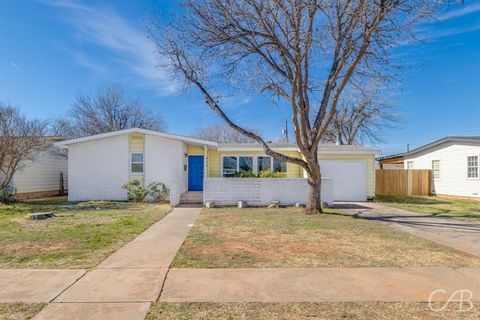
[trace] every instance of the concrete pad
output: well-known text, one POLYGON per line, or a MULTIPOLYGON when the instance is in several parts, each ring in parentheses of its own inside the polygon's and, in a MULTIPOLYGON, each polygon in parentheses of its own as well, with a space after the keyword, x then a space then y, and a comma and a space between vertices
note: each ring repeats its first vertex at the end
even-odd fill
MULTIPOLYGON (((452 292, 459 289, 471 290, 476 301, 480 301, 480 282, 470 275, 456 271, 450 268, 344 268, 290 269, 170 269, 160 300, 170 302, 311 302, 338 301, 427 301, 434 290, 443 289, 446 293, 434 295, 434 300, 443 301, 447 300, 452 292)), ((480 273, 480 269, 467 269, 475 275, 480 273)))
POLYGON ((33 319, 36 320, 54 320, 58 319, 81 320, 96 320, 100 319, 105 320, 143 320, 150 309, 150 302, 144 302, 142 303, 51 303, 45 308, 33 319))
POLYGON ((480 224, 475 222, 464 221, 449 217, 439 217, 426 214, 414 213, 402 209, 390 207, 386 205, 378 203, 369 202, 367 203, 335 203, 338 208, 367 219, 386 223, 400 230, 431 241, 475 256, 480 257, 480 224))
POLYGON ((74 269, 54 269, 50 270, 36 269, 0 269, 0 302, 48 302, 53 299, 69 286, 85 274, 86 270, 74 269))
POLYGON ((58 297, 54 302, 139 302, 143 301, 148 302, 156 300, 160 292, 167 269, 160 268, 154 269, 96 269, 89 272, 81 279, 58 297))
POLYGON ((148 229, 102 262, 97 268, 168 268, 187 235, 200 212, 202 208, 175 208, 174 211, 148 229))

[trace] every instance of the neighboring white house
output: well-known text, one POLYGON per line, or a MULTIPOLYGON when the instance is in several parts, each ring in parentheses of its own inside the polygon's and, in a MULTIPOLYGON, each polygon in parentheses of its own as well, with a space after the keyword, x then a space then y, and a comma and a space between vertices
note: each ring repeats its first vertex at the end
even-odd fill
POLYGON ((480 173, 479 169, 480 145, 480 137, 447 137, 402 154, 405 169, 432 169, 432 193, 439 195, 447 195, 480 198, 480 173))
POLYGON ((28 161, 23 168, 14 174, 10 185, 15 192, 16 199, 27 199, 45 197, 59 195, 61 192, 61 180, 63 177, 63 184, 64 192, 67 192, 68 186, 68 163, 66 155, 62 154, 60 149, 53 144, 64 139, 60 137, 46 137, 47 142, 50 146, 44 151, 40 152, 34 161, 28 161))
MULTIPOLYGON (((220 144, 211 141, 141 129, 128 129, 119 131, 59 142, 55 145, 68 148, 69 200, 126 200, 126 192, 121 186, 136 179, 145 185, 154 182, 164 183, 171 191, 171 203, 177 204, 181 194, 191 191, 203 196, 203 201, 209 200, 227 202, 233 202, 235 197, 251 197, 241 199, 260 205, 271 199, 277 199, 286 203, 304 202, 306 191, 305 171, 299 166, 274 159, 266 155, 259 144, 220 144), (273 171, 284 177, 263 182, 260 178, 250 179, 245 178, 233 186, 231 178, 237 171, 273 171), (252 194, 251 190, 263 190, 252 194)), ((353 201, 364 201, 373 196, 375 183, 374 158, 378 150, 360 146, 327 144, 319 146, 319 159, 323 176, 331 179, 332 184, 331 196, 332 200, 353 201)), ((292 156, 302 157, 296 144, 270 144, 273 150, 292 156)))

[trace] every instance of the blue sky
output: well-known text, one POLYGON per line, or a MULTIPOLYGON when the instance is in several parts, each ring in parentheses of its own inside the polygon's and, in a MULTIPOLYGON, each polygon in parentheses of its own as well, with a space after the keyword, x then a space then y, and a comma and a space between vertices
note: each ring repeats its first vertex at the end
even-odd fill
MULTIPOLYGON (((123 86, 130 94, 141 97, 147 106, 161 113, 166 120, 169 132, 187 135, 207 123, 220 122, 216 115, 210 111, 196 92, 185 92, 161 70, 153 53, 154 46, 147 37, 145 23, 155 14, 165 17, 176 8, 177 2, 173 0, 101 1, 54 1, 0 0, 0 100, 17 105, 28 117, 47 118, 63 115, 69 108, 78 93, 93 94, 101 87, 115 83, 123 86)), ((405 45, 395 50, 394 57, 401 57, 401 61, 408 62, 402 70, 403 83, 392 91, 396 111, 404 120, 397 128, 384 130, 385 143, 378 145, 386 154, 404 151, 407 142, 414 147, 448 135, 480 135, 480 1, 466 1, 464 5, 455 6, 438 16, 438 22, 420 25, 425 42, 405 45)), ((267 138, 274 138, 280 136, 284 121, 291 117, 288 108, 270 106, 264 99, 240 93, 227 99, 226 109, 238 123, 260 129, 267 138)))

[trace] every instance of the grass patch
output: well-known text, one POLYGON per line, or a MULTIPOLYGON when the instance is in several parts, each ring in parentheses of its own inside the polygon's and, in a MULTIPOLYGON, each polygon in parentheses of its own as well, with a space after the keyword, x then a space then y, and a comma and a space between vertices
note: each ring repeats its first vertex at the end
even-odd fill
POLYGON ((470 219, 468 218, 480 219, 480 201, 469 200, 450 198, 426 197, 416 196, 377 196, 375 200, 376 202, 380 202, 394 207, 414 212, 439 216, 444 216, 470 219))
POLYGON ((31 319, 47 305, 43 303, 0 303, 0 320, 14 320, 25 319, 23 320, 31 319))
POLYGON ((9 205, 0 204, 0 268, 90 268, 98 264, 113 252, 167 214, 170 210, 169 205, 145 204, 136 204, 124 202, 111 202, 97 201, 73 203, 69 203, 63 200, 28 202, 9 205), (53 212, 57 217, 44 220, 29 220, 25 215, 35 212, 53 212))
MULTIPOLYGON (((480 305, 476 304, 470 312, 458 312, 458 304, 452 303, 444 311, 434 312, 429 309, 427 303, 378 302, 354 302, 350 303, 154 303, 146 320, 165 320, 169 319, 184 320, 251 319, 265 320, 274 319, 288 320, 313 319, 331 320, 338 319, 360 320, 365 319, 378 319, 388 320, 392 319, 405 320, 440 320, 447 319, 470 320, 480 318, 480 305)), ((440 307, 444 304, 434 303, 434 307, 440 307)))
POLYGON ((247 268, 292 267, 391 267, 414 266, 480 266, 480 259, 474 257, 394 229, 385 224, 344 215, 339 211, 329 210, 324 215, 305 215, 302 209, 292 208, 277 209, 255 208, 244 209, 230 208, 204 209, 183 245, 172 263, 172 267, 193 268, 247 268))

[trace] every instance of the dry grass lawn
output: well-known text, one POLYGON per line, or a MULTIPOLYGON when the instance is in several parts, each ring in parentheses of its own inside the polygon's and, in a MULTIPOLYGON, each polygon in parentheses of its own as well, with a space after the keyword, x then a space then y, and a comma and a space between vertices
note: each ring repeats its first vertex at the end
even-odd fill
POLYGON ((122 202, 91 202, 69 203, 65 201, 45 201, 41 202, 18 203, 10 205, 0 204, 0 268, 89 268, 93 267, 144 230, 167 214, 170 210, 170 206, 166 205, 146 204, 137 204, 122 202), (35 212, 53 212, 57 217, 44 220, 30 220, 25 215, 35 212))
POLYGON ((0 320, 20 320, 20 319, 24 320, 31 319, 44 308, 47 304, 39 303, 0 303, 0 320))
MULTIPOLYGON (((432 312, 428 307, 428 303, 410 303, 394 302, 390 303, 380 302, 353 302, 351 303, 157 303, 153 305, 146 320, 215 320, 234 320, 238 319, 247 320, 251 319, 262 320, 278 319, 283 320, 335 320, 339 319, 358 320, 368 319, 385 320, 444 320, 448 319, 471 320, 480 319, 480 305, 476 305, 470 312, 458 312, 458 304, 451 303, 443 312, 432 312)), ((442 307, 436 303, 435 308, 442 307)))
POLYGON ((414 266, 480 266, 480 259, 394 229, 384 224, 352 217, 332 210, 322 215, 305 215, 301 209, 291 208, 270 209, 262 208, 239 209, 235 208, 218 208, 216 209, 204 209, 173 262, 171 267, 204 268, 252 268, 285 267, 391 267, 414 266))

